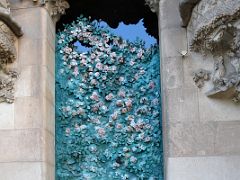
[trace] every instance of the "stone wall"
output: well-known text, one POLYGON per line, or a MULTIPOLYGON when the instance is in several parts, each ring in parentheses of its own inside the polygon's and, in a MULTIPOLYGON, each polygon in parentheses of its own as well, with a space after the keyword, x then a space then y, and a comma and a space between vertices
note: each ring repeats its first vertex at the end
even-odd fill
POLYGON ((55 150, 54 145, 54 123, 55 119, 54 114, 54 89, 55 43, 55 25, 47 9, 30 1, 12 0, 10 6, 12 15, 22 28, 24 35, 17 40, 15 45, 17 50, 17 58, 13 66, 19 73, 19 77, 16 81, 15 94, 15 98, 14 103, 10 104, 4 103, 0 103, 0 169, 1 179, 8 180, 53 180, 54 178, 55 150))
MULTIPOLYGON (((179 0, 161 0, 159 14, 160 37, 161 57, 162 100, 164 133, 165 161, 165 180, 238 180, 240 176, 240 137, 240 119, 239 104, 234 103, 230 98, 224 96, 217 97, 208 97, 203 93, 208 90, 211 85, 206 83, 206 87, 198 88, 194 82, 193 78, 196 71, 200 69, 205 69, 211 72, 214 67, 214 59, 211 53, 206 55, 190 51, 189 48, 191 33, 188 27, 188 33, 186 28, 182 28, 182 22, 179 10, 179 0)), ((197 6, 194 11, 198 11, 197 6)))

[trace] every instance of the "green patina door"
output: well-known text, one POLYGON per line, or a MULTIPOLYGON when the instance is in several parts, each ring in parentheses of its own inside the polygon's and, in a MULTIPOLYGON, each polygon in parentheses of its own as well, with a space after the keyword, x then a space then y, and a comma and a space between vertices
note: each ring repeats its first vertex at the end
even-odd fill
POLYGON ((114 179, 125 180, 127 179, 134 180, 163 180, 163 172, 162 133, 161 123, 159 54, 157 45, 147 49, 144 46, 144 41, 138 40, 134 42, 130 42, 110 33, 107 27, 103 28, 99 27, 97 22, 90 22, 87 18, 81 17, 75 22, 66 26, 64 30, 57 35, 56 54, 56 179, 61 180, 110 180, 114 179), (89 52, 79 52, 75 42, 79 42, 89 47, 89 52))

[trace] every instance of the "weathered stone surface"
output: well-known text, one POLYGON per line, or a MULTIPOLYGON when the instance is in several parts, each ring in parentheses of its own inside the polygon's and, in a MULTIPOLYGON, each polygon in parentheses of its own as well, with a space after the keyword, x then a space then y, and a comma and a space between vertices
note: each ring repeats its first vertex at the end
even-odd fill
MULTIPOLYGON (((169 122, 198 122, 199 120, 198 101, 198 94, 196 89, 186 88, 179 88, 175 89, 167 90, 165 95, 166 97, 165 101, 166 111, 168 115, 167 117, 169 122)), ((169 128, 171 127, 166 127, 169 128)))
POLYGON ((0 162, 11 162, 24 161, 22 162, 31 161, 40 161, 42 160, 41 153, 42 155, 41 149, 42 151, 42 143, 41 141, 42 137, 40 129, 26 129, 22 130, 1 130, 0 133, 0 162))
POLYGON ((14 127, 14 105, 12 104, 1 103, 0 106, 0 130, 3 129, 13 129, 14 127))
POLYGON ((231 103, 233 102, 230 99, 228 100, 221 99, 211 98, 206 97, 203 93, 199 92, 198 94, 199 100, 199 112, 200 120, 201 122, 210 121, 238 121, 240 120, 239 115, 239 110, 240 104, 231 103))
POLYGON ((27 97, 34 96, 36 97, 37 93, 38 95, 40 90, 39 89, 40 75, 40 69, 37 67, 39 66, 25 66, 21 68, 21 75, 18 80, 16 86, 16 97, 27 97))
POLYGON ((164 82, 165 86, 161 88, 171 89, 180 88, 178 87, 183 87, 183 67, 183 63, 181 58, 176 57, 172 57, 170 58, 166 58, 166 62, 165 60, 162 64, 162 78, 164 82))
POLYGON ((180 122, 178 123, 170 123, 169 126, 169 136, 168 134, 169 142, 169 156, 171 157, 194 156, 203 156, 210 155, 214 154, 214 142, 216 131, 216 127, 214 123, 210 122, 206 123, 192 122, 180 122))
POLYGON ((220 155, 240 155, 240 121, 234 121, 232 122, 219 122, 217 128, 216 140, 215 145, 215 154, 220 155))
POLYGON ((48 70, 48 67, 44 66, 35 65, 33 66, 24 66, 21 70, 21 75, 17 83, 16 92, 16 97, 28 97, 32 96, 34 97, 38 97, 42 95, 48 99, 49 101, 53 103, 55 95, 54 96, 55 86, 53 74, 48 70))
MULTIPOLYGON (((46 40, 44 41, 41 39, 40 39, 22 38, 18 43, 19 49, 18 47, 19 54, 18 52, 19 61, 18 59, 19 65, 23 66, 36 65, 43 65, 43 61, 44 59, 43 57, 44 55, 42 50, 47 42, 46 40), (31 55, 29 55, 30 53, 31 50, 31 55), (25 52, 30 52, 28 53, 25 52)), ((21 75, 22 77, 22 72, 21 75)))
POLYGON ((53 74, 50 73, 47 67, 43 67, 40 69, 42 74, 41 79, 43 81, 42 86, 40 90, 47 99, 47 100, 53 104, 55 103, 55 79, 53 75, 53 74))
POLYGON ((43 173, 42 168, 42 163, 40 162, 12 162, 8 163, 0 163, 0 170, 1 178, 3 178, 5 180, 44 180, 54 180, 52 179, 42 178, 43 173))
POLYGON ((44 103, 43 108, 43 127, 49 132, 53 135, 55 134, 55 103, 52 102, 48 100, 44 100, 43 105, 44 103))
POLYGON ((160 25, 161 29, 170 28, 179 28, 181 25, 181 19, 179 9, 178 11, 179 0, 170 0, 172 1, 166 0, 161 0, 160 3, 159 21, 159 27, 160 25), (167 11, 163 10, 165 9, 169 10, 167 11))
POLYGON ((182 20, 182 26, 185 27, 187 26, 192 14, 192 11, 196 4, 200 2, 202 0, 180 0, 179 8, 182 20))
POLYGON ((15 114, 14 123, 14 127, 17 129, 36 128, 41 128, 43 123, 42 121, 43 117, 42 110, 43 112, 43 104, 40 100, 35 97, 17 97, 14 105, 15 109, 14 112, 15 110, 14 116, 15 114))
MULTIPOLYGON (((220 93, 218 98, 206 97, 203 92, 207 92, 215 87, 220 79, 231 79, 231 75, 239 78, 239 42, 239 34, 235 27, 239 22, 231 23, 239 18, 235 14, 239 1, 206 0, 202 0, 195 6, 186 30, 187 33, 179 33, 179 38, 175 38, 177 33, 168 32, 178 25, 180 30, 180 25, 181 21, 178 14, 174 13, 176 6, 174 1, 161 0, 159 18, 160 26, 161 62, 163 121, 165 142, 164 146, 165 154, 166 180, 238 180, 240 176, 238 169, 240 168, 239 145, 239 104, 232 103, 231 99, 233 94, 228 95, 220 93), (194 73, 201 69, 211 73, 204 83, 200 83, 201 88, 198 89, 193 80, 194 73), (182 82, 182 86, 171 86, 168 90, 169 84, 168 78, 174 74, 179 75, 183 73, 182 82), (171 64, 171 60, 169 57, 178 56, 181 63, 177 61, 175 66, 171 64), (188 49, 183 43, 190 45, 196 40, 194 46, 199 49, 188 49), (226 27, 226 30, 220 31, 217 27, 223 27, 228 25, 228 21, 233 27, 226 27), (170 23, 164 22, 166 17, 170 17, 175 14, 174 20, 169 20, 170 23), (224 37, 218 42, 218 37, 223 31, 224 37), (186 50, 185 56, 181 57, 179 52, 186 50), (166 67, 172 67, 172 72, 168 73, 166 67), (232 31, 238 36, 231 37, 232 31), (179 40, 184 45, 179 46, 179 40), (235 48, 230 47, 228 44, 232 44, 235 48), (238 4, 233 8, 233 3, 238 4), (223 60, 218 57, 222 56, 223 60), (201 23, 198 19, 202 19, 201 23), (223 44, 223 49, 220 48, 223 44)), ((196 76, 204 78, 201 73, 196 73, 196 76)), ((197 86, 200 81, 195 79, 197 86)), ((186 0, 183 3, 191 2, 186 0)))
MULTIPOLYGON (((17 97, 14 106, 15 109, 13 115, 15 114, 15 118, 13 120, 15 128, 19 129, 30 128, 44 128, 46 129, 53 134, 55 133, 55 107, 52 100, 50 101, 46 99, 47 100, 40 100, 36 97, 28 96, 23 96, 21 97, 17 97)), ((0 115, 0 117, 6 115, 4 116, 8 116, 8 118, 9 118, 13 117, 9 115, 9 111, 4 111, 5 110, 3 109, 4 113, 0 115)), ((3 122, 11 122, 9 121, 5 120, 0 123, 0 127, 7 125, 3 122)), ((6 108, 6 106, 4 103, 4 108, 6 108)), ((50 100, 52 98, 52 94, 51 96, 50 100)))
MULTIPOLYGON (((24 36, 18 40, 16 44, 18 47, 18 63, 14 65, 18 68, 20 75, 16 87, 16 102, 12 104, 14 108, 12 114, 14 118, 11 130, 9 125, 7 130, 0 130, 0 171, 8 180, 23 179, 30 180, 34 179, 43 180, 47 180, 54 179, 54 163, 55 159, 54 138, 54 97, 54 71, 55 62, 54 57, 55 49, 55 29, 54 24, 48 12, 45 8, 35 6, 34 8, 28 5, 19 9, 20 6, 14 6, 13 15, 18 22, 23 26, 24 36), (2 164, 6 164, 6 167, 1 166, 2 164), (3 168, 6 172, 1 172, 3 168), (10 167, 14 169, 11 172, 10 167), (15 164, 9 162, 17 162, 15 164), (25 162, 33 162, 28 164, 25 162)), ((25 5, 26 1, 21 1, 15 0, 16 4, 25 5)), ((6 127, 6 123, 0 119, 0 127, 6 127)))
MULTIPOLYGON (((38 7, 39 8, 28 8, 27 10, 25 9, 20 9, 12 10, 12 13, 17 22, 18 22, 21 24, 23 32, 24 32, 24 38, 20 38, 19 41, 24 40, 29 38, 32 39, 36 39, 47 38, 46 28, 47 24, 43 22, 46 17, 46 9, 38 7), (33 25, 34 23, 34 27, 33 29, 33 25)), ((29 48, 28 52, 30 50, 29 48)))
POLYGON ((48 164, 52 166, 56 165, 55 164, 55 139, 54 135, 50 132, 46 130, 44 130, 43 145, 43 161, 48 164))
POLYGON ((166 173, 166 179, 169 180, 239 180, 240 174, 240 157, 238 156, 224 156, 220 157, 191 157, 171 158, 167 159, 168 169, 166 173))
MULTIPOLYGON (((201 69, 210 73, 213 67, 211 60, 213 59, 206 59, 204 58, 200 55, 196 53, 188 52, 187 56, 183 58, 183 69, 184 75, 183 79, 184 79, 183 85, 185 88, 189 88, 198 89, 194 81, 194 74, 200 70, 201 69)), ((200 90, 204 92, 207 87, 207 90, 209 85, 208 81, 204 81, 204 86, 199 89, 200 90)), ((211 89, 211 86, 210 87, 211 89)))
POLYGON ((161 34, 160 36, 162 45, 163 44, 165 45, 160 47, 161 49, 162 56, 163 58, 176 57, 182 57, 181 53, 183 50, 187 50, 186 31, 185 29, 181 28, 171 28, 167 29, 168 28, 161 30, 161 34))
POLYGON ((42 173, 43 171, 42 176, 43 176, 42 179, 45 180, 55 180, 55 172, 54 174, 55 170, 55 165, 51 165, 48 163, 43 163, 43 169, 42 173))

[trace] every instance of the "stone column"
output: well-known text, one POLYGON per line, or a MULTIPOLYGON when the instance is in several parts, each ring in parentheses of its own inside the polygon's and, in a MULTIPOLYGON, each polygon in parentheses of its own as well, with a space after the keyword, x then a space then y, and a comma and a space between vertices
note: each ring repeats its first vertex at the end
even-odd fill
POLYGON ((15 20, 22 26, 23 36, 17 40, 15 45, 17 49, 17 58, 14 66, 19 73, 19 77, 16 83, 15 101, 11 104, 3 103, 0 104, 0 171, 1 177, 5 180, 54 180, 55 178, 55 118, 55 82, 54 78, 55 74, 55 18, 59 13, 55 6, 56 2, 49 2, 51 5, 29 0, 10 0, 11 13, 15 20))
MULTIPOLYGON (((206 84, 207 87, 199 88, 195 85, 193 78, 196 70, 203 69, 211 72, 214 67, 214 60, 211 54, 206 55, 194 52, 189 50, 189 39, 191 35, 190 29, 182 28, 182 22, 179 10, 179 0, 160 0, 159 20, 161 59, 162 101, 164 136, 165 170, 165 180, 238 180, 240 176, 240 111, 240 106, 224 95, 219 97, 208 97, 203 93, 212 85, 206 84)), ((203 80, 210 80, 212 77, 204 79, 203 75, 203 80)), ((199 10, 196 7, 194 11, 199 10)), ((211 13, 208 17, 211 18, 211 13)))

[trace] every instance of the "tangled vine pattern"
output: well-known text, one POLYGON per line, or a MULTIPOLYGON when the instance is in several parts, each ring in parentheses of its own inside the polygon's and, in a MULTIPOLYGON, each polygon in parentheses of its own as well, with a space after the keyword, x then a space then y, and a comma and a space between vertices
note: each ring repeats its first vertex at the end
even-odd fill
POLYGON ((147 49, 144 46, 144 42, 140 40, 133 42, 129 42, 115 35, 111 34, 107 27, 99 27, 97 20, 90 23, 90 20, 81 16, 78 20, 69 25, 66 25, 64 30, 57 34, 56 57, 56 166, 56 177, 60 180, 110 180, 114 179, 125 180, 129 179, 132 180, 163 180, 162 132, 161 129, 160 92, 159 55, 157 44, 147 49), (79 52, 76 42, 79 42, 91 48, 88 52, 79 52))

